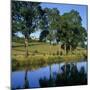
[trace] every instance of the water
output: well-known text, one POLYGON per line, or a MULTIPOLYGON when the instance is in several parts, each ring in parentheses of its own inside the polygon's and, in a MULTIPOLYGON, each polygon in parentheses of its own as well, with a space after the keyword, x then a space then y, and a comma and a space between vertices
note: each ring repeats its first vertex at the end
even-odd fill
MULTIPOLYGON (((63 68, 63 65, 67 64, 65 63, 61 63, 59 64, 55 64, 49 65, 45 67, 40 68, 36 70, 32 70, 27 72, 27 79, 29 83, 29 88, 36 88, 40 87, 39 79, 40 81, 40 79, 45 77, 45 78, 49 79, 52 72, 53 78, 58 74, 56 73, 62 73, 63 72, 61 68, 62 66, 63 68)), ((14 88, 18 88, 16 87, 20 88, 24 88, 25 82, 25 75, 26 71, 14 71, 16 72, 12 72, 11 79, 11 86, 14 88)), ((78 71, 82 70, 81 69, 81 67, 83 67, 85 71, 86 74, 87 72, 87 62, 85 61, 81 62, 74 62, 73 64, 76 65, 78 71)), ((72 63, 69 64, 71 65, 72 63)))

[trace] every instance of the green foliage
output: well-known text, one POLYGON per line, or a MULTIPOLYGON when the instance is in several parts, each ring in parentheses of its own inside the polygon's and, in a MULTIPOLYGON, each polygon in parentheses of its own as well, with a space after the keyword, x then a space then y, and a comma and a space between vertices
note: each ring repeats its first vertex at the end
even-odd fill
POLYGON ((68 13, 64 13, 61 17, 61 21, 62 21, 61 25, 61 29, 58 30, 58 34, 57 35, 62 43, 65 44, 66 44, 66 49, 69 50, 70 50, 70 46, 71 44, 71 48, 74 49, 79 45, 82 44, 84 45, 87 37, 87 33, 84 27, 83 28, 81 22, 82 20, 78 12, 74 10, 72 10, 68 13))
POLYGON ((35 2, 31 2, 17 1, 12 1, 12 33, 14 33, 21 32, 25 37, 29 38, 29 35, 33 32, 34 32, 37 27, 38 21, 39 18, 41 14, 40 15, 39 9, 40 11, 40 5, 39 7, 40 3, 36 2, 35 4, 35 2))

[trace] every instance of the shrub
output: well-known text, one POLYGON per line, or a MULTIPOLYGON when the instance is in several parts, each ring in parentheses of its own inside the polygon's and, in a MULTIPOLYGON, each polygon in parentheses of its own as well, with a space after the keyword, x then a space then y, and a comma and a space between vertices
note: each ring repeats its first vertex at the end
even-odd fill
POLYGON ((34 53, 38 53, 38 50, 35 50, 34 53))
POLYGON ((59 51, 57 51, 57 55, 59 55, 59 51))

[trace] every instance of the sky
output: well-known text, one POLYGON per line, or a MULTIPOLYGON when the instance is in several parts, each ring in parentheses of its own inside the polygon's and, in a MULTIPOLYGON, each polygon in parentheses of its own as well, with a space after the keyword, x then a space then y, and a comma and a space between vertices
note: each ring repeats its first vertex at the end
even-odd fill
MULTIPOLYGON (((69 12, 73 9, 78 11, 82 19, 82 26, 87 30, 88 29, 87 26, 87 16, 88 18, 87 14, 88 14, 87 10, 87 6, 85 5, 77 5, 69 4, 65 4, 51 3, 41 3, 41 6, 43 9, 47 7, 48 8, 57 8, 59 11, 61 15, 62 15, 67 12, 69 12)), ((40 32, 41 31, 37 31, 37 32, 31 34, 30 36, 36 36, 34 37, 39 38, 40 32)))

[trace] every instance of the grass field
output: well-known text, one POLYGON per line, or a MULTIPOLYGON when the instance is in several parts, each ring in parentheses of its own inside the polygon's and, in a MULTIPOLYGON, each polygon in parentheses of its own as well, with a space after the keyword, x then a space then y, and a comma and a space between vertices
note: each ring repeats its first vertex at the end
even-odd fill
MULTIPOLYGON (((51 45, 47 43, 41 42, 33 42, 29 43, 29 45, 28 50, 30 55, 58 55, 58 52, 62 52, 62 54, 64 54, 64 50, 60 48, 60 45, 51 45)), ((25 55, 25 48, 23 43, 19 43, 13 42, 12 45, 12 55, 25 55)), ((86 52, 86 50, 81 48, 77 48, 79 49, 72 51, 72 54, 81 54, 86 52)))
MULTIPOLYGON (((41 55, 42 54, 53 54, 57 53, 58 49, 59 49, 59 45, 53 45, 55 46, 44 43, 38 42, 31 42, 33 43, 29 43, 29 48, 28 46, 29 54, 36 54, 34 53, 39 54, 41 55)), ((14 54, 18 54, 19 52, 19 55, 22 54, 26 53, 25 52, 24 44, 17 43, 13 42, 13 46, 12 53, 14 54)))

